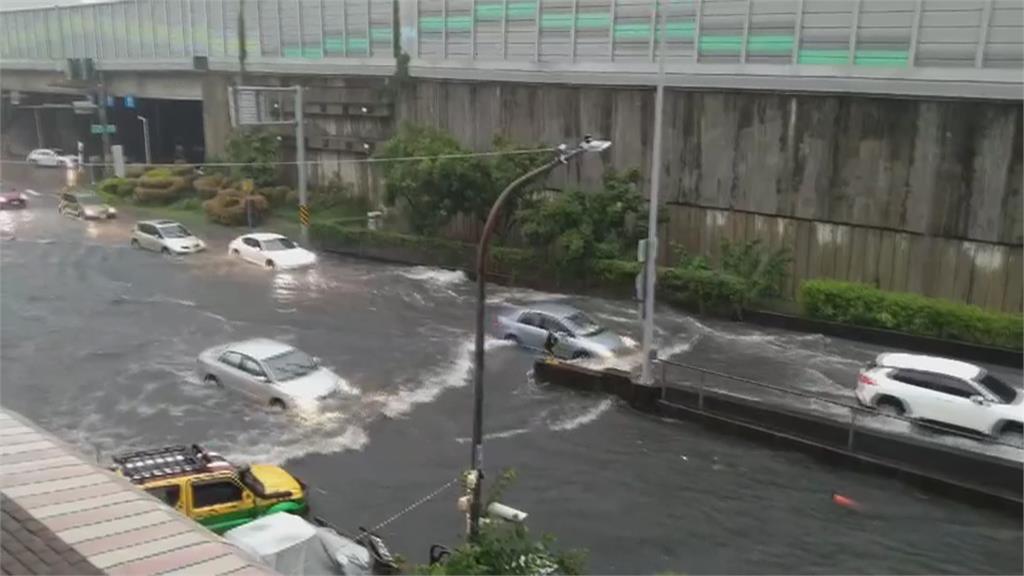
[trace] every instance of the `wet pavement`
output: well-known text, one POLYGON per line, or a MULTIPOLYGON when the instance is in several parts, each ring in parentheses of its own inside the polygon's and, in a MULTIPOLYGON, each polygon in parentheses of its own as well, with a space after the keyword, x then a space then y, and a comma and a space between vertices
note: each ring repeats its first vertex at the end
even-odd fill
MULTIPOLYGON (((185 259, 129 249, 130 213, 115 221, 86 223, 57 216, 53 192, 59 173, 7 167, 3 179, 37 191, 26 211, 0 211, 0 370, 3 404, 101 459, 123 449, 196 441, 236 459, 284 463, 310 485, 315 512, 341 527, 374 526, 450 480, 468 465, 471 406, 472 286, 461 273, 420 267, 404 267, 326 256, 315 270, 275 273, 229 259, 225 249, 232 232, 221 228, 203 229, 211 250, 185 259), (195 374, 195 357, 205 347, 258 335, 287 341, 320 358, 347 381, 353 393, 313 414, 278 414, 202 384, 195 374)), ((493 477, 500 468, 513 467, 519 476, 502 501, 529 512, 531 530, 557 534, 566 545, 589 548, 589 567, 596 572, 1004 573, 1022 569, 1021 522, 1006 515, 923 494, 896 480, 829 467, 808 456, 637 413, 611 399, 536 384, 530 376, 533 355, 499 340, 488 340, 485 464, 493 477), (834 490, 861 502, 861 514, 837 507, 829 499, 834 490)), ((700 319, 665 310, 659 313, 659 346, 664 356, 734 374, 814 391, 832 400, 851 401, 857 369, 881 350, 872 345, 700 319)), ((381 530, 395 551, 414 561, 424 561, 431 542, 455 543, 464 527, 450 489, 381 530)), ((489 315, 535 300, 567 299, 613 328, 639 339, 634 303, 555 295, 493 285, 490 289, 489 315)), ((1019 383, 1021 373, 997 368, 1004 377, 1019 383)), ((637 354, 616 363, 635 370, 637 354)), ((943 436, 939 441, 977 443, 943 436)))

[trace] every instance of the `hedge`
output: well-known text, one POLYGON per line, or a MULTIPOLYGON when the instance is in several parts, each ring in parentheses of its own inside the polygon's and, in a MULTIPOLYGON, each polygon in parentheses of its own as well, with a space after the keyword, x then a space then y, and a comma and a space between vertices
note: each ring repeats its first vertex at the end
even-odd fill
POLYGON ((260 223, 270 208, 265 197, 255 194, 248 197, 238 191, 228 189, 219 193, 213 198, 205 201, 202 205, 208 219, 214 222, 230 226, 239 226, 247 223, 249 211, 246 206, 245 200, 248 198, 252 205, 252 213, 255 225, 260 223))
POLYGON ((887 292, 869 285, 821 279, 804 282, 801 287, 800 302, 805 315, 822 320, 904 332, 924 336, 1017 350, 1021 350, 1024 339, 1024 316, 997 312, 969 305, 908 293, 887 292))
POLYGON ((135 178, 122 178, 114 177, 103 180, 98 186, 99 192, 124 198, 130 196, 134 191, 139 181, 135 178))
MULTIPOLYGON (((550 286, 601 287, 619 294, 632 294, 642 264, 635 261, 608 259, 591 260, 581 269, 566 277, 539 251, 495 245, 490 251, 490 272, 516 280, 542 280, 550 286)), ((313 240, 326 248, 345 249, 360 248, 401 249, 405 252, 400 259, 417 261, 424 264, 472 269, 475 265, 476 246, 452 240, 346 226, 336 222, 312 222, 310 229, 313 240)), ((741 315, 746 292, 744 281, 738 277, 713 270, 694 270, 675 268, 659 268, 658 292, 670 302, 698 309, 702 312, 712 312, 741 315)))

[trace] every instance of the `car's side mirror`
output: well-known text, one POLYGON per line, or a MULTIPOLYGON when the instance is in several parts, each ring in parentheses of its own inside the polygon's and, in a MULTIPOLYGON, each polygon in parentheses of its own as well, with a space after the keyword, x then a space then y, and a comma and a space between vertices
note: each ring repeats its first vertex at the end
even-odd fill
POLYGON ((314 356, 313 355, 312 360, 314 365, 316 366, 320 366, 321 362, 321 361, 320 357, 314 356))
POLYGON ((988 400, 981 395, 974 395, 969 398, 974 404, 982 406, 988 405, 988 400))

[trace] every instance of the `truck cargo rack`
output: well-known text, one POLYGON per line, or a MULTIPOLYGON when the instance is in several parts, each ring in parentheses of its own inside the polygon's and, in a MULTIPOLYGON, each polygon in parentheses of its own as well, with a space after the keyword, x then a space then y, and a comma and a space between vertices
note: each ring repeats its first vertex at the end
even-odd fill
POLYGON ((208 453, 196 444, 189 446, 180 445, 154 449, 137 451, 121 454, 113 457, 114 469, 134 483, 160 478, 192 473, 204 472, 209 470, 210 460, 208 453))

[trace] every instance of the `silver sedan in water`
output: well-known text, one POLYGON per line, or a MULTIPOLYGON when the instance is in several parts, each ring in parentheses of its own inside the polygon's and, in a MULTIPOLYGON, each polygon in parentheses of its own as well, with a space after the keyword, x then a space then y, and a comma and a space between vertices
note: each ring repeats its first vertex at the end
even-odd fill
POLYGON ((542 350, 549 348, 555 356, 576 359, 594 357, 608 358, 623 352, 632 347, 625 339, 601 326, 585 313, 573 307, 559 304, 540 304, 518 310, 509 315, 498 318, 497 323, 501 336, 506 339, 514 341, 524 347, 542 350))
POLYGON ((258 338, 211 348, 202 352, 197 359, 197 370, 200 378, 205 384, 232 389, 276 409, 284 409, 297 404, 308 405, 327 398, 343 388, 344 383, 336 374, 320 365, 319 360, 287 344, 269 339, 258 338))

